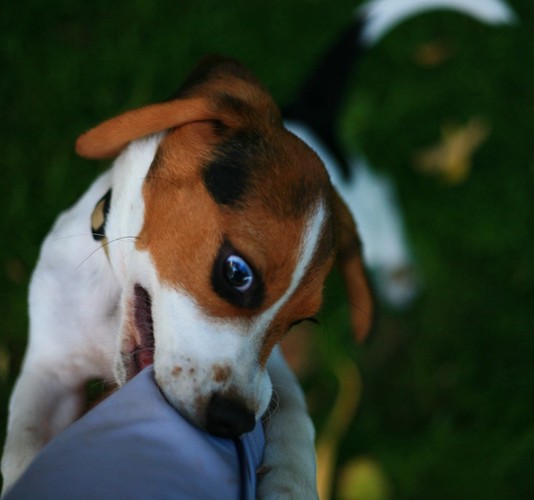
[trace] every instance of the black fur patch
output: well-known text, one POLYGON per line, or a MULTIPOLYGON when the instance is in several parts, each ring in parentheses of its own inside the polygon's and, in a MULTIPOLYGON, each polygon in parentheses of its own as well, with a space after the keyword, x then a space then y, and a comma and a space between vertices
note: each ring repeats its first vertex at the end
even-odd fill
POLYGON ((202 177, 207 190, 218 204, 229 206, 238 207, 243 200, 249 187, 252 171, 259 167, 258 160, 261 156, 263 141, 258 133, 247 131, 240 131, 227 141, 222 143, 216 150, 214 158, 203 168, 202 177))
POLYGON ((225 92, 221 92, 216 95, 216 101, 218 106, 223 109, 233 114, 243 116, 250 112, 251 108, 249 104, 243 100, 238 97, 225 92))
POLYGON ((348 179, 352 177, 351 168, 348 162, 343 148, 339 141, 338 126, 343 103, 346 98, 347 88, 355 66, 360 60, 366 49, 361 37, 362 32, 367 20, 359 16, 349 27, 326 53, 312 72, 304 85, 297 94, 297 99, 283 110, 283 117, 287 119, 303 122, 317 135, 338 163, 342 174, 348 179))
POLYGON ((254 310, 260 307, 263 302, 265 295, 265 287, 262 277, 249 260, 242 256, 233 246, 229 241, 225 239, 219 250, 218 254, 213 265, 211 279, 212 287, 216 294, 233 305, 237 307, 254 310), (225 268, 226 260, 231 255, 237 255, 242 257, 250 267, 254 275, 253 282, 249 289, 243 292, 236 289, 227 281, 225 274, 225 268))

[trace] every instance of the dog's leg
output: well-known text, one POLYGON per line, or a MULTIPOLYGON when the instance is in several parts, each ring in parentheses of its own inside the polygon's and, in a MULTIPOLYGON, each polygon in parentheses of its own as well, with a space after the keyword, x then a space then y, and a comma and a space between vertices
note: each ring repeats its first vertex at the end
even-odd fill
POLYGON ((261 499, 289 499, 300 498, 311 499, 318 498, 316 483, 316 467, 314 441, 315 433, 312 421, 308 413, 303 393, 295 376, 287 365, 278 346, 273 351, 267 365, 273 386, 273 400, 269 414, 264 419, 265 437, 266 441, 263 461, 259 472, 259 483, 257 496, 261 499))
POLYGON ((32 277, 29 300, 30 318, 30 338, 22 369, 10 402, 7 436, 2 461, 3 491, 13 484, 36 454, 54 435, 77 418, 84 409, 84 391, 86 382, 93 378, 111 378, 118 324, 115 311, 119 296, 118 287, 103 251, 94 252, 101 244, 93 240, 90 230, 90 216, 96 202, 106 190, 110 178, 104 174, 75 206, 60 216, 53 229, 44 242, 37 266, 32 277))
POLYGON ((36 366, 31 371, 27 370, 23 372, 18 380, 10 402, 10 414, 7 437, 2 462, 3 488, 4 492, 18 479, 41 448, 60 430, 78 417, 83 407, 83 401, 81 387, 68 386, 64 378, 60 377, 58 373, 51 373, 47 370, 36 366))

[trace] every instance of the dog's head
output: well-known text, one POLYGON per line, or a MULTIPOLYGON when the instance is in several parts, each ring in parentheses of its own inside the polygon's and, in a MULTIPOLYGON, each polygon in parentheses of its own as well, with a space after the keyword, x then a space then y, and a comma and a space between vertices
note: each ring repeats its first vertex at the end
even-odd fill
POLYGON ((356 335, 362 339, 368 332, 372 305, 360 258, 360 246, 353 220, 331 185, 323 163, 309 147, 284 128, 280 112, 269 95, 246 69, 230 59, 213 58, 203 61, 183 86, 176 99, 131 111, 107 121, 82 135, 77 141, 77 153, 88 158, 116 157, 109 213, 105 226, 109 239, 121 239, 122 244, 109 243, 109 258, 123 286, 123 313, 118 374, 125 381, 153 360, 157 381, 168 399, 195 424, 221 436, 234 436, 250 429, 254 422, 266 410, 271 396, 271 383, 264 367, 274 346, 293 325, 316 314, 321 304, 324 280, 337 259, 345 277, 356 335))

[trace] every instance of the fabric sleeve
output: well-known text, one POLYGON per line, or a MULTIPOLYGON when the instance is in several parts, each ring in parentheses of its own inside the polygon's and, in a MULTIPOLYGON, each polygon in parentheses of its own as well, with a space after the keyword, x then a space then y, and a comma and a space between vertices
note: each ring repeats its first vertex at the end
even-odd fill
POLYGON ((223 439, 208 434, 191 425, 170 406, 162 395, 154 379, 153 367, 149 367, 52 440, 35 459, 20 479, 5 495, 5 500, 74 499, 80 500, 185 499, 238 499, 255 497, 256 471, 262 460, 264 441, 262 425, 259 421, 254 430, 236 440, 223 439))

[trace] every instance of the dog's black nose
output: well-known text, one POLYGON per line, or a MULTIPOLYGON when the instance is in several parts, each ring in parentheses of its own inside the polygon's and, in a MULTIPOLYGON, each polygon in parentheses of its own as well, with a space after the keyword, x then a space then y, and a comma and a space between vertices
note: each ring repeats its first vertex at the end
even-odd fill
POLYGON ((206 427, 208 432, 217 436, 227 438, 235 438, 244 433, 251 431, 255 425, 255 417, 253 412, 248 409, 242 402, 219 394, 215 394, 208 405, 206 427))

